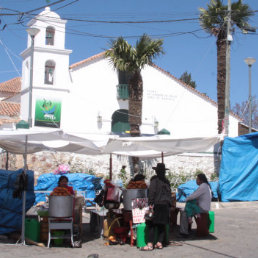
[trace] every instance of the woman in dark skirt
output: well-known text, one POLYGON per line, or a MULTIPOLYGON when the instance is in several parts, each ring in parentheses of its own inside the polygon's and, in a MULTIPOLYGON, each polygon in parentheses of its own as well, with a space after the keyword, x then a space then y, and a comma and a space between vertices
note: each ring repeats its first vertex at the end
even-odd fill
POLYGON ((148 200, 150 209, 153 208, 154 214, 152 220, 145 220, 148 227, 148 244, 140 249, 144 251, 149 251, 153 250, 153 246, 155 239, 155 230, 157 233, 157 241, 154 247, 157 249, 162 249, 166 234, 166 226, 169 222, 170 207, 172 206, 172 196, 169 182, 165 176, 166 169, 164 163, 158 163, 156 167, 153 167, 157 175, 153 176, 150 181, 150 185, 148 191, 148 200))

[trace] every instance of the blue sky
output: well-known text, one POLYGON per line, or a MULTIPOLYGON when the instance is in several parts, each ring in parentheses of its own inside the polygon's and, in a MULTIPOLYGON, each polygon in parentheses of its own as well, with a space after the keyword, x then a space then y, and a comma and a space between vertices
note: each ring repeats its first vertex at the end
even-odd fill
MULTIPOLYGON (((66 40, 66 48, 74 50, 70 57, 70 64, 74 63, 103 51, 108 48, 109 37, 125 36, 130 43, 134 44, 139 36, 146 33, 153 38, 163 38, 165 54, 157 58, 154 62, 162 68, 178 78, 186 71, 192 74, 192 78, 197 84, 197 90, 206 94, 216 102, 216 74, 217 68, 216 45, 216 39, 205 32, 201 30, 198 20, 187 20, 185 19, 198 18, 198 7, 206 7, 208 0, 132 0, 128 1, 114 0, 81 0, 77 1, 67 0, 51 7, 51 10, 55 10, 62 18, 68 18, 66 40), (181 21, 152 23, 102 23, 88 21, 163 21, 165 20, 186 20, 181 21), (76 22, 70 19, 80 19, 85 21, 76 22), (69 3, 73 3, 64 7, 69 3)), ((230 94, 231 106, 248 99, 248 68, 244 61, 246 57, 255 57, 257 61, 252 68, 252 94, 258 98, 258 31, 256 35, 243 34, 238 30, 233 37, 233 43, 231 49, 231 83, 230 94)), ((4 30, 0 31, 0 82, 19 76, 22 58, 18 55, 26 48, 27 40, 26 26, 16 24, 19 16, 1 16, 0 28, 7 24, 4 30)), ((0 0, 0 7, 8 8, 24 12, 46 5, 47 0, 0 0)), ((258 1, 254 0, 242 1, 248 3, 253 10, 258 10, 258 1)), ((250 24, 258 29, 258 11, 255 16, 251 17, 250 24)), ((26 16, 22 17, 25 25, 31 17, 44 9, 32 13, 30 17, 26 16)), ((0 13, 6 12, 14 13, 3 9, 0 13)), ((52 0, 48 3, 56 2, 52 0)), ((224 0, 225 5, 228 0, 224 0)))

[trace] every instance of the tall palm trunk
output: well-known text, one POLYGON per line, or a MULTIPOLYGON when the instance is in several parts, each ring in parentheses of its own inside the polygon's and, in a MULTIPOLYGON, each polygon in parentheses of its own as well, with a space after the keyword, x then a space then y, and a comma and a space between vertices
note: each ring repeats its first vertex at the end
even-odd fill
POLYGON ((223 122, 225 115, 225 94, 226 74, 226 31, 223 30, 222 29, 218 35, 216 45, 217 43, 217 89, 218 115, 218 131, 219 135, 222 132, 223 128, 223 122))
MULTIPOLYGON (((135 71, 137 72, 134 72, 129 81, 129 115, 130 133, 132 137, 140 136, 140 127, 142 120, 141 118, 142 114, 142 102, 143 88, 143 84, 142 77, 140 71, 135 71)), ((138 172, 139 172, 139 166, 140 166, 138 157, 132 157, 132 161, 133 171, 134 174, 138 172)))
POLYGON ((143 88, 143 84, 142 77, 140 71, 135 71, 137 72, 134 72, 129 81, 129 121, 131 133, 131 136, 140 136, 140 127, 142 120, 141 118, 142 114, 142 102, 143 88))

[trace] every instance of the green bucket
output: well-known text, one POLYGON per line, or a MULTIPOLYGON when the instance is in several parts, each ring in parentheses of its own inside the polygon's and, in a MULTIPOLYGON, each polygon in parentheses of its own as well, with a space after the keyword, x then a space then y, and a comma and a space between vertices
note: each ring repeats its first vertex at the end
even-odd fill
POLYGON ((209 231, 210 233, 214 233, 215 229, 214 231, 215 225, 215 215, 214 211, 209 211, 209 216, 210 222, 209 231))
POLYGON ((63 237, 65 233, 64 231, 53 231, 52 234, 54 237, 58 237, 55 239, 54 238, 54 243, 56 246, 60 246, 63 245, 63 240, 62 236, 63 237), (59 236, 61 238, 58 238, 59 236))
MULTIPOLYGON (((142 224, 137 225, 137 236, 136 243, 138 248, 143 247, 147 245, 148 239, 148 228, 145 223, 140 223, 142 224)), ((166 225, 166 228, 165 241, 167 245, 169 241, 169 224, 166 225)), ((155 235, 154 240, 155 244, 157 242, 157 238, 158 234, 157 230, 155 230, 155 235)))
POLYGON ((146 238, 146 229, 147 231, 146 224, 144 223, 142 223, 137 225, 137 230, 136 228, 137 233, 136 244, 138 248, 146 246, 147 243, 146 238))
POLYGON ((33 241, 38 242, 39 242, 40 234, 40 224, 37 219, 33 219, 27 218, 25 220, 25 237, 33 241))

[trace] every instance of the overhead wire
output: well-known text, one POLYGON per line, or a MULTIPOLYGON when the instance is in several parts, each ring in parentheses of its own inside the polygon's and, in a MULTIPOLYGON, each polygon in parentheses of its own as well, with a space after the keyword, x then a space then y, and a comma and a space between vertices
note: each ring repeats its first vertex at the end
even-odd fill
MULTIPOLYGON (((99 38, 114 39, 121 35, 115 35, 113 36, 100 34, 92 33, 81 31, 74 29, 70 29, 69 26, 66 30, 66 33, 69 34, 85 36, 99 38)), ((195 33, 198 32, 202 31, 202 29, 196 29, 196 30, 181 32, 175 32, 160 34, 149 34, 150 36, 155 37, 165 37, 178 36, 186 34, 191 34, 198 38, 202 38, 195 33)), ((142 35, 130 35, 128 36, 124 36, 124 38, 137 38, 141 36, 142 35)), ((42 21, 41 17, 39 16, 37 16, 32 18, 35 20, 42 21)), ((44 20, 44 22, 50 25, 51 25, 51 22, 48 22, 44 20)), ((25 26, 23 20, 20 24, 24 26, 25 26)), ((207 36, 203 38, 206 38, 210 36, 207 36)), ((58 27, 58 26, 59 25, 55 26, 58 27)))
MULTIPOLYGON (((117 24, 139 24, 160 23, 164 23, 190 21, 199 20, 199 18, 186 18, 180 19, 156 20, 134 21, 107 21, 103 20, 75 19, 67 17, 64 17, 64 19, 76 22, 95 23, 117 24)), ((78 35, 91 37, 102 38, 113 39, 118 37, 114 36, 99 34, 86 32, 68 28, 66 33, 71 34, 78 35)), ((203 31, 203 29, 199 29, 199 30, 188 31, 184 32, 175 32, 160 34, 150 34, 150 36, 157 37, 165 37, 178 36, 187 34, 191 34, 196 37, 199 38, 207 38, 210 36, 204 36, 202 37, 197 35, 196 32, 201 31, 203 31)), ((24 19, 29 19, 30 15, 32 19, 40 20, 40 15, 26 14, 27 17, 22 20, 21 20, 15 24, 19 24, 24 23, 24 19)), ((136 38, 140 36, 138 35, 132 35, 128 36, 125 36, 125 38, 136 38)), ((74 1, 70 3, 68 4, 71 4, 78 1, 74 1)))
POLYGON ((8 51, 8 49, 4 43, 3 43, 1 39, 0 38, 0 43, 3 47, 6 53, 14 68, 20 77, 21 75, 18 69, 13 61, 13 60, 10 55, 8 51))
MULTIPOLYGON (((100 38, 114 39, 121 35, 117 35, 113 36, 100 34, 92 33, 81 31, 74 29, 67 28, 66 31, 66 33, 71 34, 85 36, 100 38)), ((151 34, 149 33, 150 36, 155 37, 165 37, 178 36, 186 34, 191 34, 198 38, 206 38, 210 36, 201 37, 196 34, 196 32, 203 31, 202 29, 196 29, 196 30, 181 32, 175 32, 159 34, 151 34)), ((141 36, 142 35, 132 35, 128 36, 124 36, 124 38, 137 38, 141 36)), ((38 16, 33 16, 32 19, 37 20, 41 20, 41 18, 38 14, 38 16)), ((181 19, 182 21, 187 19, 181 19)), ((46 22, 45 19, 44 22, 46 22)), ((127 23, 128 22, 124 23, 127 24, 127 23)), ((136 22, 135 24, 137 24, 136 22)))
POLYGON ((71 2, 66 4, 63 6, 59 7, 53 10, 55 11, 59 10, 73 4, 76 2, 80 1, 79 0, 75 0, 71 2))
MULTIPOLYGON (((93 23, 119 24, 139 24, 160 23, 165 23, 180 22, 191 21, 195 21, 199 20, 199 16, 197 19, 196 17, 192 18, 173 19, 157 20, 140 20, 128 21, 102 20, 82 19, 65 17, 62 19, 64 19, 76 22, 93 23)), ((196 31, 180 32, 174 33, 158 34, 153 34, 152 36, 156 37, 160 36, 165 37, 175 36, 187 34, 191 34, 198 38, 203 38, 201 37, 196 35, 196 31)), ((76 30, 72 29, 74 30, 70 33, 72 34, 79 35, 84 35, 93 37, 106 38, 117 38, 114 36, 110 36, 98 34, 83 32, 76 30)), ((53 5, 65 1, 63 0, 61 1, 57 1, 49 5, 47 5, 28 11, 22 13, 22 14, 26 14, 26 19, 28 19, 31 15, 35 20, 35 15, 39 18, 40 14, 34 14, 33 11, 41 9, 47 6, 53 5)), ((15 24, 20 24, 25 21, 24 20, 24 15, 21 15, 20 21, 16 22, 15 24), (22 20, 23 17, 23 22, 22 20)), ((79 0, 75 0, 71 2, 59 8, 63 8, 78 1, 79 0)), ((127 36, 127 38, 132 37, 130 38, 138 37, 138 35, 133 35, 131 36, 127 36)), ((13 10, 12 8, 12 11, 14 11, 18 12, 18 10, 13 10)), ((256 12, 257 10, 253 11, 256 12)), ((206 38, 208 37, 203 37, 206 38)))

